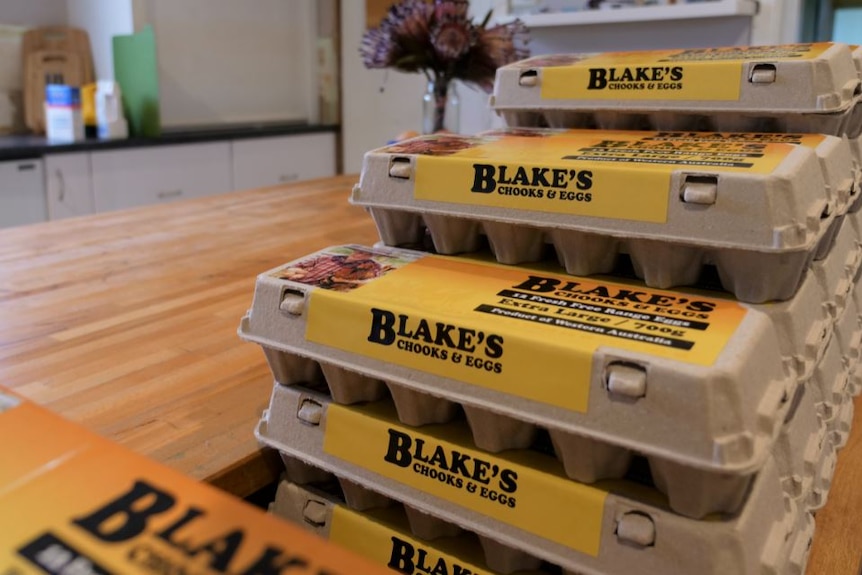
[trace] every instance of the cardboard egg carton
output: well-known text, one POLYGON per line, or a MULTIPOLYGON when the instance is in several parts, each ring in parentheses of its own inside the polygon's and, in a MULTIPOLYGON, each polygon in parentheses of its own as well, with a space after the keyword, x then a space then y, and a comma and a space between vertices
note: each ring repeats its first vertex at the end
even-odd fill
MULTIPOLYGON (((448 424, 458 419, 463 411, 470 442, 478 448, 491 453, 500 453, 512 450, 537 449, 553 454, 559 461, 566 476, 582 483, 594 483, 607 478, 619 479, 637 472, 632 461, 644 454, 654 486, 668 497, 670 508, 686 516, 701 517, 714 512, 733 513, 742 502, 757 469, 743 473, 699 469, 688 464, 642 453, 625 445, 608 444, 583 436, 506 417, 488 410, 457 404, 415 392, 407 393, 390 385, 391 397, 382 388, 375 397, 368 396, 363 400, 390 402, 399 423, 412 427, 448 424)), ((828 346, 809 379, 795 389, 777 437, 769 446, 769 451, 778 461, 782 479, 797 482, 786 486, 788 494, 805 502, 813 490, 813 501, 825 502, 825 495, 832 473, 837 450, 845 444, 853 418, 850 376, 857 365, 844 361, 838 339, 830 335, 828 346), (817 449, 813 450, 809 444, 815 437, 817 449)), ((279 450, 291 442, 290 420, 295 417, 307 423, 295 405, 303 402, 296 396, 309 389, 301 383, 289 392, 287 386, 275 384, 269 411, 259 430, 261 440, 279 450)), ((338 400, 328 392, 339 387, 318 382, 312 385, 326 400, 309 399, 309 409, 318 409, 317 405, 345 404, 343 396, 338 400)))
MULTIPOLYGON (((490 574, 554 574, 559 572, 558 567, 533 555, 501 544, 487 537, 463 530, 459 526, 437 519, 350 482, 352 497, 345 491, 345 500, 333 494, 330 486, 311 486, 282 481, 269 510, 276 515, 294 522, 322 537, 402 572, 430 572, 490 574), (369 507, 357 509, 357 499, 359 503, 374 502, 369 507), (427 537, 429 525, 433 526, 433 533, 427 537)), ((789 545, 773 545, 772 549, 790 548, 792 557, 781 558, 765 553, 762 561, 765 573, 780 572, 792 575, 803 573, 807 555, 803 545, 814 529, 812 514, 806 513, 800 517, 800 525, 789 545), (775 572, 774 565, 782 565, 775 572)), ((631 518, 623 514, 614 532, 619 543, 625 545, 631 518)), ((614 574, 611 570, 561 570, 568 575, 591 573, 614 574)), ((686 564, 668 573, 683 573, 686 564)), ((726 565, 715 565, 718 570, 726 565)))
POLYGON ((827 258, 819 262, 814 262, 811 269, 811 274, 826 296, 824 300, 830 317, 835 321, 841 315, 857 286, 856 278, 862 265, 862 248, 859 243, 853 226, 849 221, 847 226, 842 226, 837 233, 831 253, 827 258))
POLYGON ((862 46, 858 45, 850 45, 851 52, 858 75, 862 78, 862 46))
POLYGON ((834 324, 833 330, 840 349, 842 360, 850 371, 848 386, 851 396, 857 396, 862 390, 862 383, 856 373, 855 366, 859 365, 862 348, 862 317, 855 297, 851 297, 848 301, 845 309, 834 324))
MULTIPOLYGON (((813 262, 811 271, 805 279, 794 297, 789 300, 753 306, 771 317, 778 333, 783 355, 790 358, 791 368, 798 376, 799 381, 806 381, 811 377, 814 367, 819 361, 834 330, 841 328, 836 340, 845 359, 855 364, 859 358, 858 344, 862 329, 858 322, 859 309, 853 299, 862 265, 862 246, 857 240, 857 234, 851 221, 846 221, 837 231, 833 247, 825 259, 813 262), (844 311, 849 305, 853 308, 846 315, 844 311)), ((858 217, 850 214, 849 219, 858 217)))
MULTIPOLYGON (((570 475, 583 482, 624 474, 631 451, 708 475, 718 473, 734 475, 743 482, 759 468, 779 430, 797 385, 810 379, 833 336, 835 297, 811 273, 793 300, 755 306, 693 292, 662 292, 635 284, 564 276, 533 268, 514 268, 472 259, 436 256, 399 249, 344 246, 321 251, 259 276, 253 306, 240 325, 240 336, 262 346, 276 380, 285 385, 316 383, 324 385, 337 403, 351 404, 393 396, 401 421, 411 426, 446 421, 460 408, 466 412, 481 448, 496 451, 528 444, 537 426, 551 431, 559 445, 577 445, 583 455, 565 462, 570 475), (534 375, 541 365, 542 379, 534 375)), ((848 258, 843 238, 818 266, 842 269, 848 258)), ((826 408, 836 405, 837 396, 826 390, 819 395, 826 408)), ((851 322, 843 325, 842 337, 859 337, 851 322)))
POLYGON ((506 546, 486 537, 465 531, 455 524, 441 520, 358 485, 330 474, 326 483, 311 485, 283 480, 279 483, 274 500, 268 508, 272 514, 295 523, 322 537, 402 572, 422 570, 451 573, 456 570, 479 575, 487 573, 549 574, 554 572, 543 568, 541 559, 523 551, 506 546))
POLYGON ((318 538, 259 510, 234 496, 134 452, 19 396, 0 386, 0 571, 6 575, 97 575, 190 574, 203 575, 292 573, 343 575, 387 575, 387 571, 378 564, 318 538))
POLYGON ((708 130, 735 132, 796 132, 859 135, 860 126, 860 77, 856 67, 859 60, 847 45, 836 43, 579 54, 543 55, 498 68, 490 105, 512 126, 582 127, 608 129, 708 130))
POLYGON ((350 202, 368 209, 386 246, 406 246, 419 244, 428 232, 438 253, 455 254, 479 250, 485 237, 499 263, 516 264, 542 260, 550 243, 563 267, 574 276, 612 272, 620 253, 628 253, 637 275, 653 288, 697 284, 705 265, 715 266, 722 286, 741 300, 754 303, 792 298, 811 261, 825 256, 849 206, 855 172, 847 141, 827 136, 804 136, 807 146, 740 140, 733 134, 716 144, 716 134, 677 134, 583 130, 501 130, 477 136, 436 135, 417 138, 366 153, 360 183, 353 190, 350 202))
MULTIPOLYGON (((844 444, 839 435, 829 429, 830 424, 822 419, 816 391, 809 386, 801 386, 794 400, 792 419, 788 421, 773 448, 772 453, 779 470, 785 492, 796 504, 813 513, 823 507, 826 503, 839 451, 844 444)), ((850 416, 852 420, 852 400, 848 398, 840 407, 850 406, 850 416)))
POLYGON ((840 347, 834 340, 832 345, 827 346, 826 352, 817 366, 813 375, 805 384, 810 391, 815 402, 820 420, 827 430, 833 436, 833 441, 838 447, 842 447, 847 441, 853 419, 853 399, 855 374, 857 370, 858 363, 848 363, 845 358, 841 356, 840 347))
MULTIPOLYGON (((546 433, 549 444, 541 447, 558 459, 566 476, 579 482, 594 483, 603 479, 624 477, 632 473, 635 457, 643 454, 625 445, 608 444, 582 435, 550 428, 501 415, 489 410, 455 403, 390 385, 388 394, 386 388, 363 385, 364 390, 375 389, 372 394, 346 396, 345 387, 320 381, 311 373, 311 385, 332 403, 349 405, 361 401, 391 400, 399 422, 410 427, 447 423, 458 418, 463 410, 473 445, 492 453, 531 448, 546 433)), ((783 479, 803 482, 795 487, 787 485, 788 493, 795 497, 804 494, 803 501, 813 489, 817 501, 825 502, 825 494, 833 470, 835 453, 846 442, 853 416, 849 376, 855 365, 844 362, 837 339, 830 334, 829 343, 811 377, 797 388, 784 416, 782 428, 769 450, 779 459, 783 479), (816 436, 817 449, 812 451, 808 441, 816 436), (832 461, 828 469, 820 461, 832 461)), ((683 515, 701 517, 714 512, 732 512, 738 508, 757 470, 738 473, 699 469, 690 465, 658 456, 646 455, 646 461, 657 489, 668 496, 670 508, 683 515)), ((293 406, 285 407, 286 393, 301 393, 305 385, 296 382, 296 392, 285 391, 288 387, 276 384, 266 426, 277 431, 269 435, 261 434, 263 441, 280 450, 290 436, 276 417, 293 417, 293 406)), ((355 375, 333 370, 330 365, 323 367, 329 381, 365 383, 355 375)))
MULTIPOLYGON (((862 179, 862 135, 855 138, 848 138, 847 140, 850 148, 851 154, 857 167, 857 176, 862 179)), ((859 199, 860 194, 857 194, 856 200, 852 203, 849 211, 854 212, 858 211, 862 203, 859 199)), ((862 182, 857 179, 856 190, 859 191, 862 186, 862 182)))
MULTIPOLYGON (((686 143, 702 145, 706 142, 746 142, 751 145, 778 144, 789 144, 806 146, 814 151, 820 162, 826 184, 825 192, 830 203, 834 208, 836 216, 833 226, 841 225, 843 216, 849 211, 858 209, 862 203, 862 196, 860 188, 862 181, 862 150, 857 149, 852 142, 857 142, 846 137, 827 136, 820 134, 792 133, 746 133, 665 131, 657 133, 654 140, 669 143, 686 143)), ((504 134, 513 129, 502 129, 495 132, 504 134)))
MULTIPOLYGON (((813 528, 805 497, 799 501, 785 494, 777 462, 769 457, 746 493, 744 506, 734 515, 714 515, 701 522, 672 512, 659 491, 627 481, 605 481, 585 486, 566 477, 555 458, 532 450, 492 454, 474 448, 466 424, 455 422, 416 429, 398 424, 393 407, 385 402, 349 407, 329 403, 325 395, 310 390, 275 385, 271 404, 256 433, 261 442, 282 452, 289 465, 288 477, 295 482, 321 478, 319 470, 334 474, 357 497, 355 485, 404 504, 419 518, 410 521, 414 534, 433 537, 447 533, 446 523, 474 532, 485 540, 486 561, 503 572, 512 571, 511 557, 520 561, 539 558, 574 573, 627 573, 635 566, 650 573, 802 573, 813 528)), ((374 507, 367 497, 356 507, 374 507)), ((536 565, 520 563, 515 567, 532 568, 536 565)))

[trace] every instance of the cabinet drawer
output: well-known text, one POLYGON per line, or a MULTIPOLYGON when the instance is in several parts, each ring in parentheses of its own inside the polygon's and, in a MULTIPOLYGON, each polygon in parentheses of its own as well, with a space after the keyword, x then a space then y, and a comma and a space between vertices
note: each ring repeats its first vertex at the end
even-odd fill
POLYGON ((233 155, 233 188, 240 190, 281 184, 295 181, 335 175, 335 135, 331 133, 313 134, 238 140, 232 141, 233 155))
POLYGON ((13 226, 44 221, 47 219, 46 197, 44 189, 43 172, 43 164, 41 159, 0 162, 0 227, 13 226))
POLYGON ((90 161, 90 154, 85 152, 46 156, 44 160, 45 166, 45 177, 49 219, 53 220, 94 213, 95 209, 91 180, 90 161))
POLYGON ((231 151, 229 142, 168 146, 97 152, 92 153, 91 159, 93 188, 96 211, 104 211, 160 203, 226 192, 231 189, 231 151))

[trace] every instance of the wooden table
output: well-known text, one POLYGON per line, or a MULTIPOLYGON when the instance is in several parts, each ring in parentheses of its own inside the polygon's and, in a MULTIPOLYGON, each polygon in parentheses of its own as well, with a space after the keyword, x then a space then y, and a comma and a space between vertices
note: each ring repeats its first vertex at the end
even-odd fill
POLYGON ((236 333, 241 318, 251 304, 256 274, 331 244, 372 243, 378 238, 368 215, 346 201, 355 176, 293 186, 240 192, 165 205, 0 230, 0 383, 99 433, 188 474, 244 497, 276 479, 281 465, 277 457, 258 448, 252 431, 267 403, 273 381, 258 346, 241 342, 236 333))
MULTIPOLYGON (((356 175, 330 179, 29 226, 0 230, 0 383, 105 436, 203 481, 244 497, 275 480, 281 468, 276 456, 259 449, 251 432, 268 401, 272 380, 259 347, 239 341, 235 329, 251 302, 256 274, 327 245, 376 242, 374 227, 364 211, 348 206, 347 197, 356 175)), ((858 401, 853 435, 841 454, 828 505, 817 516, 817 531, 808 571, 810 575, 858 574, 862 535, 862 404, 858 401)))

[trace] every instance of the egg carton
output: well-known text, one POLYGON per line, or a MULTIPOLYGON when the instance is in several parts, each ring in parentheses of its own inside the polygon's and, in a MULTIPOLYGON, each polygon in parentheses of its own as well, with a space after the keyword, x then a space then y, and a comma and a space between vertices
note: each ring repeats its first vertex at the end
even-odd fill
POLYGON ((860 78, 862 78, 862 46, 858 45, 850 45, 851 55, 852 55, 857 72, 860 78))
MULTIPOLYGON (((848 319, 844 319, 843 311, 853 299, 862 263, 862 245, 857 240, 857 233, 852 221, 848 221, 837 230, 833 247, 824 259, 813 262, 811 272, 806 276, 794 297, 788 300, 751 306, 770 316, 776 328, 782 353, 791 362, 791 368, 802 382, 809 379, 815 366, 820 359, 840 316, 843 329, 838 340, 842 350, 855 363, 859 356, 859 349, 854 346, 860 336, 858 326, 848 319)), ((854 314, 860 309, 853 303, 854 314)), ((859 219, 854 215, 850 215, 848 220, 859 219)))
POLYGON ((735 132, 796 132, 858 135, 861 86, 853 51, 845 44, 822 43, 803 45, 628 52, 542 55, 498 68, 490 106, 512 126, 584 127, 606 129, 709 130, 735 132))
POLYGON ((834 322, 840 317, 856 289, 858 276, 862 265, 862 247, 859 243, 853 226, 848 223, 839 230, 834 241, 834 246, 828 257, 823 260, 812 263, 810 275, 817 284, 824 295, 823 301, 830 319, 834 322))
POLYGON ((834 444, 839 448, 844 446, 848 438, 853 419, 853 394, 859 362, 851 363, 841 355, 841 347, 833 336, 833 342, 828 346, 824 355, 811 377, 805 384, 812 396, 821 422, 831 436, 834 444))
MULTIPOLYGON (((527 423, 464 405, 460 406, 415 392, 407 395, 390 385, 391 397, 383 390, 375 399, 392 402, 395 415, 401 424, 416 427, 431 423, 450 423, 458 419, 461 411, 465 413, 470 442, 478 448, 493 453, 537 447, 555 455, 567 477, 583 483, 593 483, 606 478, 620 479, 632 473, 635 456, 645 456, 652 483, 668 497, 671 508, 686 516, 701 517, 714 512, 732 513, 741 504, 757 470, 742 474, 701 470, 690 466, 640 452, 627 446, 605 444, 583 436, 527 423), (547 437, 546 445, 541 446, 542 437, 547 437)), ((857 365, 844 361, 837 338, 831 336, 826 351, 808 381, 797 387, 783 420, 781 430, 769 450, 778 461, 782 478, 799 482, 793 489, 788 485, 788 493, 795 497, 815 489, 814 497, 823 502, 834 465, 835 451, 846 443, 853 417, 853 404, 849 386, 850 375, 857 365), (817 449, 812 451, 808 438, 816 438, 817 449)), ((290 388, 276 383, 264 427, 274 431, 260 434, 263 440, 278 449, 290 441, 290 432, 284 421, 293 419, 298 412, 296 396, 306 389, 301 383, 290 388)), ((339 403, 328 391, 336 388, 320 381, 315 387, 326 399, 326 405, 339 403)))
MULTIPOLYGON (((324 381, 336 403, 348 404, 379 399, 389 391, 396 401, 402 421, 415 426, 447 420, 459 404, 468 411, 481 448, 496 451, 528 443, 535 425, 552 430, 559 440, 575 442, 597 454, 566 463, 574 477, 584 482, 601 479, 631 450, 702 472, 749 475, 757 470, 774 440, 797 384, 809 379, 833 335, 832 292, 826 292, 811 273, 793 300, 756 306, 690 292, 655 291, 636 284, 599 281, 544 272, 541 268, 513 268, 466 258, 441 257, 401 249, 346 246, 324 250, 259 276, 252 308, 240 324, 240 337, 261 345, 277 382, 287 385, 324 381), (644 315, 633 315, 632 301, 614 303, 611 297, 636 293, 644 301, 685 304, 652 309, 652 319, 686 326, 687 336, 700 342, 685 351, 586 332, 607 317, 645 321, 649 306, 639 305, 644 315), (563 325, 542 325, 544 314, 527 310, 500 318, 510 301, 593 314, 592 319, 566 319, 563 325), (501 356, 491 362, 482 350, 467 353, 458 339, 480 337, 504 341, 501 356), (352 258, 367 271, 378 265, 382 272, 350 284, 337 278, 345 259, 352 258), (438 325, 454 346, 426 332, 428 342, 409 337, 438 325), (714 310, 698 319, 673 314, 688 307, 714 310), (522 287, 554 284, 557 290, 539 295, 522 287), (519 431, 502 443, 497 430, 500 426, 519 431), (404 333, 396 325, 383 326, 383 321, 404 322, 404 333), (537 365, 542 365, 542 379, 533 376, 537 365)), ((816 265, 832 268, 848 259, 841 240, 831 255, 816 265)), ((661 343, 674 343, 670 334, 661 343)))
MULTIPOLYGON (((862 135, 855 138, 848 138, 848 143, 852 157, 856 166, 856 172, 857 176, 856 189, 858 192, 862 186, 862 135)), ((855 200, 853 201, 849 210, 851 212, 857 212, 862 204, 862 200, 860 200, 860 194, 857 194, 855 200)))
POLYGON ((856 299, 851 297, 848 301, 846 307, 833 326, 833 332, 839 347, 843 362, 850 373, 848 387, 851 396, 859 395, 862 390, 862 383, 856 373, 856 367, 859 363, 862 350, 862 317, 856 299))
MULTIPOLYGON (((830 337, 828 346, 810 379, 798 387, 785 415, 782 428, 770 451, 779 460, 782 477, 803 482, 787 492, 795 497, 815 489, 814 497, 823 502, 832 470, 819 462, 829 460, 834 467, 835 451, 846 442, 853 416, 853 404, 849 389, 849 374, 856 366, 843 361, 836 337, 830 337), (812 452, 807 438, 816 436, 818 449, 812 452), (824 451, 823 437, 828 437, 830 452, 824 451), (784 451, 776 452, 783 445, 784 451)), ((633 461, 640 453, 626 446, 611 445, 579 435, 527 423, 484 410, 464 405, 460 406, 416 392, 407 394, 397 388, 390 386, 395 413, 400 423, 414 427, 430 423, 447 423, 457 419, 462 410, 465 414, 471 442, 479 448, 494 453, 530 448, 546 434, 550 445, 545 445, 543 450, 554 453, 568 478, 591 484, 606 478, 621 478, 633 472, 633 461)), ((701 517, 713 512, 732 512, 740 505, 756 471, 740 474, 706 471, 648 454, 645 459, 656 487, 668 496, 671 508, 683 515, 701 517)), ((291 405, 285 406, 287 393, 302 393, 304 386, 296 383, 296 391, 287 392, 287 386, 276 384, 266 425, 278 430, 273 435, 276 449, 289 440, 289 432, 280 427, 279 417, 292 418, 295 411, 291 405)), ((319 382, 312 385, 332 403, 339 404, 328 391, 339 388, 319 382)), ((387 397, 386 390, 381 390, 372 400, 387 397)))
MULTIPOLYGON (((622 481, 608 481, 589 487, 565 478, 555 459, 533 452, 493 455, 474 449, 451 424, 420 431, 400 426, 381 404, 346 408, 328 403, 322 394, 277 385, 269 411, 258 429, 258 439, 282 452, 298 466, 318 468, 419 511, 419 521, 410 520, 415 533, 432 537, 446 533, 446 526, 438 521, 423 522, 422 514, 470 531, 497 545, 486 546, 486 561, 503 572, 536 565, 512 564, 504 558, 532 556, 575 573, 630 573, 633 567, 652 573, 802 573, 813 529, 809 511, 785 494, 776 462, 769 458, 748 491, 745 503, 736 515, 716 515, 700 521, 675 514, 656 490, 622 481), (506 483, 501 477, 517 477, 517 484, 508 485, 505 501, 499 497, 506 483), (496 500, 486 499, 482 487, 495 494, 496 500), (288 441, 273 439, 284 434, 288 441)), ((376 502, 357 506, 376 507, 376 502)), ((287 474, 298 482, 297 473, 287 474)))
POLYGON ((819 414, 813 391, 806 386, 801 386, 793 411, 793 418, 785 427, 777 440, 772 452, 782 480, 784 491, 796 504, 810 512, 815 512, 825 505, 833 476, 840 446, 836 441, 836 436, 831 433, 819 414))
MULTIPOLYGON (((426 515, 400 503, 353 484, 351 490, 355 495, 343 497, 330 485, 311 486, 281 481, 269 512, 303 527, 320 536, 403 573, 434 573, 548 575, 560 573, 558 566, 552 565, 538 557, 499 543, 486 537, 462 530, 459 526, 426 515), (418 528, 423 531, 428 523, 434 526, 435 536, 427 539, 416 532, 418 528), (356 509, 356 499, 371 504, 365 509, 356 509)), ((783 572, 792 575, 803 574, 808 552, 801 548, 814 526, 810 513, 804 515, 798 528, 790 535, 795 539, 788 544, 774 547, 796 550, 795 555, 768 565, 772 557, 763 557, 760 564, 766 567, 753 573, 783 572)), ((623 545, 630 549, 632 532, 643 528, 634 523, 643 521, 640 516, 624 513, 616 520, 617 526, 612 533, 616 540, 607 547, 623 545)), ((589 569, 585 571, 562 569, 565 575, 596 574, 611 575, 618 571, 589 569)), ((737 571, 731 561, 725 567, 742 574, 746 571, 737 571)), ((668 574, 682 573, 683 564, 668 574)), ((699 568, 697 572, 713 573, 718 571, 699 568)))
POLYGON ((490 538, 465 531, 455 524, 441 520, 349 481, 324 472, 327 482, 313 485, 282 480, 278 485, 274 500, 268 510, 275 515, 293 522, 322 537, 354 550, 370 559, 380 561, 401 572, 412 573, 416 571, 478 574, 491 573, 529 575, 554 574, 555 570, 537 557, 526 552, 506 546, 490 538))
MULTIPOLYGON (((843 216, 850 210, 856 211, 862 204, 862 195, 859 190, 862 183, 862 150, 858 149, 858 138, 852 140, 846 137, 836 137, 819 134, 797 133, 695 132, 673 131, 657 132, 653 139, 657 142, 676 143, 687 143, 693 145, 720 145, 724 143, 745 143, 756 146, 768 144, 789 144, 805 146, 813 150, 819 159, 826 183, 826 193, 831 205, 835 206, 836 218, 833 226, 840 225, 843 216)), ((507 128, 488 132, 485 134, 523 133, 522 129, 507 128)), ((563 130, 541 130, 547 133, 559 132, 563 130)))
POLYGON ((477 136, 436 135, 417 138, 366 153, 360 183, 352 189, 351 202, 368 209, 386 246, 416 246, 428 232, 438 253, 455 254, 479 250, 485 237, 499 263, 516 264, 542 260, 550 243, 568 274, 589 275, 612 272, 620 253, 628 253, 637 275, 653 288, 696 284, 705 265, 715 266, 722 286, 741 300, 754 303, 791 298, 812 260, 826 256, 839 223, 852 186, 852 165, 837 170, 849 154, 846 143, 830 137, 814 148, 770 143, 758 145, 736 141, 716 150, 707 142, 696 153, 680 150, 692 144, 657 140, 657 132, 624 132, 521 130, 477 136))

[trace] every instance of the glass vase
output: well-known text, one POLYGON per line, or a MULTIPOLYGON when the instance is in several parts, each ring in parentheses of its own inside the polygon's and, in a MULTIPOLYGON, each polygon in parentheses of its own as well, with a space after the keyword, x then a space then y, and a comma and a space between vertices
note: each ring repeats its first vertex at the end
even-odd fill
POLYGON ((460 103, 455 82, 437 79, 428 81, 423 99, 423 116, 422 133, 429 134, 444 131, 458 133, 460 117, 460 103))

